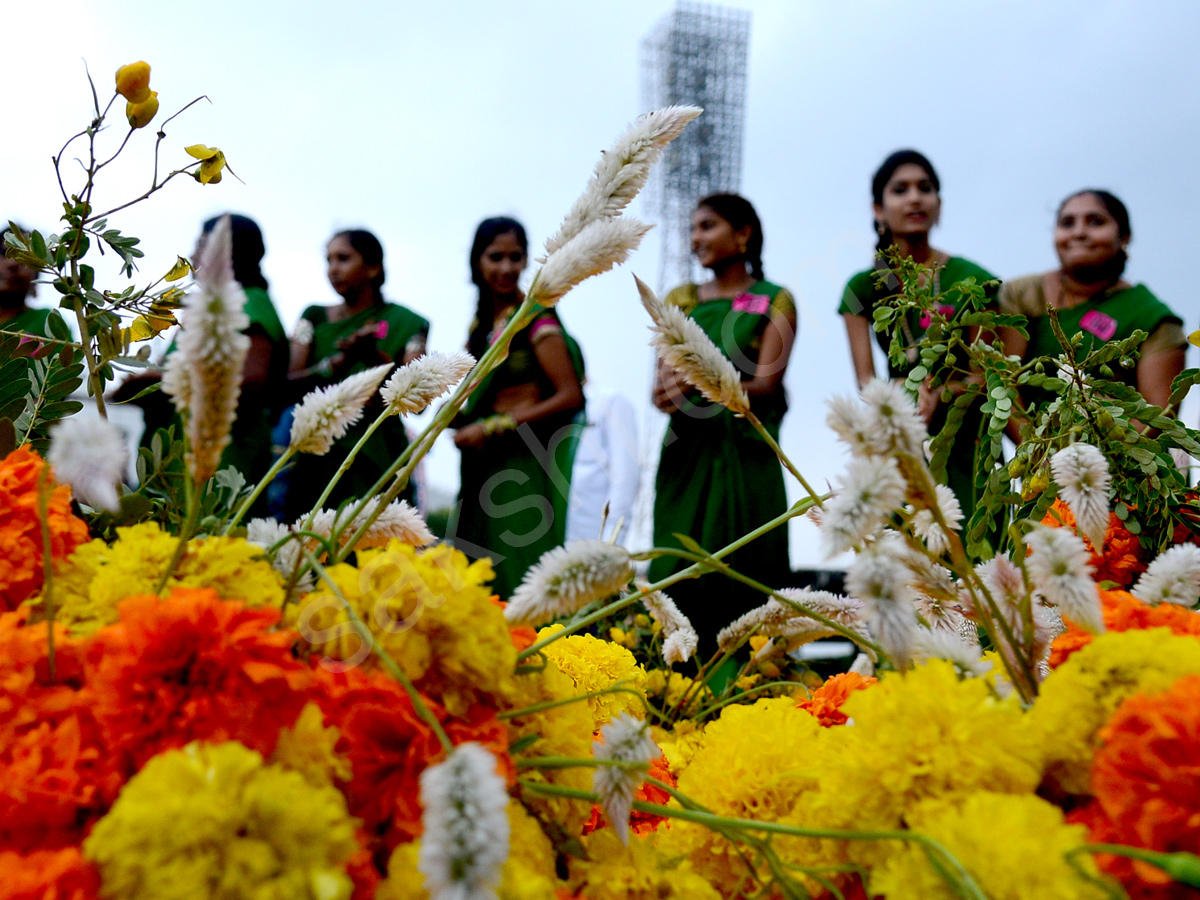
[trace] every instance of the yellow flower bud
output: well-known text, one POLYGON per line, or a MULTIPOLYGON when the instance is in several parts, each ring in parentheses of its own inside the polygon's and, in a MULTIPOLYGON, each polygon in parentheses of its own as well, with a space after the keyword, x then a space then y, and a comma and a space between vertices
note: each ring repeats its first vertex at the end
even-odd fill
POLYGON ((221 181, 221 171, 226 165, 226 160, 222 151, 202 144, 196 144, 184 148, 186 153, 194 158, 202 161, 199 169, 193 176, 203 184, 215 184, 221 181))
POLYGON ((150 70, 149 64, 143 61, 139 61, 122 66, 118 69, 115 76, 117 93, 132 103, 142 103, 149 99, 151 93, 149 88, 150 70))
POLYGON ((148 124, 154 117, 159 109, 158 92, 150 90, 148 99, 139 103, 127 102, 126 113, 131 128, 141 128, 148 124))
POLYGON ((650 626, 651 620, 646 614, 638 613, 634 619, 635 625, 639 628, 646 628, 650 626))

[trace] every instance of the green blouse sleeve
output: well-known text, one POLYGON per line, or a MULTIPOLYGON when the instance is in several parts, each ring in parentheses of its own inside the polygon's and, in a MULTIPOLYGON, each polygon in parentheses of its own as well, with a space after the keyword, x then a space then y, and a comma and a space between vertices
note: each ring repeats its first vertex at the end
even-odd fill
POLYGON ((875 290, 872 278, 872 270, 866 270, 853 276, 844 289, 841 301, 838 307, 838 313, 842 315, 856 315, 869 316, 874 305, 874 296, 875 290))
POLYGON ((246 301, 243 308, 250 320, 250 328, 258 327, 272 343, 281 343, 287 340, 286 333, 275 307, 266 290, 256 287, 245 289, 246 301))

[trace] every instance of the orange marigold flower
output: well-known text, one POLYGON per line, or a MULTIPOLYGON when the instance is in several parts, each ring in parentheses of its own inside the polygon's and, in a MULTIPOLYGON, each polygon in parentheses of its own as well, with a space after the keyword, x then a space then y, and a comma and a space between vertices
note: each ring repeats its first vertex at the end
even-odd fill
MULTIPOLYGON (((634 810, 630 814, 630 828, 635 835, 643 835, 657 830, 667 819, 656 814, 634 810)), ((634 795, 633 800, 661 805, 666 805, 670 799, 670 794, 661 787, 642 781, 634 795)), ((651 762, 646 775, 672 787, 677 786, 677 780, 670 770, 665 755, 651 762)), ((584 825, 582 832, 585 836, 609 824, 604 816, 600 804, 593 805, 590 818, 584 825)), ((599 732, 594 735, 596 740, 604 740, 599 732)))
MULTIPOLYGON (((1135 695, 1124 702, 1099 734, 1104 744, 1096 755, 1092 772, 1092 787, 1095 800, 1080 817, 1092 830, 1092 841, 1121 844, 1165 852, 1185 850, 1194 853, 1200 848, 1200 708, 1200 675, 1181 678, 1170 690, 1153 695, 1135 695)), ((1172 882, 1160 869, 1127 858, 1099 855, 1100 866, 1119 879, 1134 900, 1192 897, 1197 893, 1172 882)))
MULTIPOLYGON (((1104 621, 1107 631, 1124 631, 1168 627, 1175 634, 1200 636, 1200 615, 1184 607, 1168 603, 1150 606, 1126 591, 1120 590, 1100 590, 1104 621)), ((1049 662, 1051 668, 1056 668, 1064 662, 1075 652, 1091 643, 1093 635, 1080 629, 1075 623, 1065 619, 1067 630, 1053 641, 1049 662)))
MULTIPOLYGON (((1129 532, 1115 513, 1110 513, 1108 528, 1105 535, 1102 553, 1097 553, 1094 547, 1086 537, 1079 534, 1092 555, 1090 562, 1094 569, 1093 579, 1097 582, 1111 581, 1123 588, 1130 586, 1147 567, 1144 551, 1138 538, 1129 532)), ((1060 498, 1055 500, 1041 523, 1053 527, 1075 528, 1076 522, 1068 506, 1060 498)))
MULTIPOLYGON (((41 588, 44 575, 42 526, 40 521, 38 488, 45 462, 27 446, 22 446, 0 460, 0 611, 13 609, 41 588)), ((50 495, 46 506, 53 560, 64 560, 81 544, 88 540, 87 525, 72 513, 70 487, 49 483, 50 495)))
MULTIPOLYGON (((537 639, 537 630, 531 626, 523 625, 509 626, 510 637, 515 648, 520 652, 533 645, 537 639)), ((507 608, 508 604, 500 599, 496 594, 489 598, 490 602, 503 610, 507 608)))
POLYGON ((805 710, 815 717, 823 727, 845 724, 848 718, 841 710, 841 706, 854 692, 878 683, 874 677, 864 677, 853 671, 832 676, 814 692, 810 698, 797 703, 797 707, 805 710))
POLYGON ((94 900, 99 896, 100 878, 94 866, 83 858, 78 846, 71 846, 60 849, 37 851, 24 855, 9 851, 0 851, 0 900, 94 900))

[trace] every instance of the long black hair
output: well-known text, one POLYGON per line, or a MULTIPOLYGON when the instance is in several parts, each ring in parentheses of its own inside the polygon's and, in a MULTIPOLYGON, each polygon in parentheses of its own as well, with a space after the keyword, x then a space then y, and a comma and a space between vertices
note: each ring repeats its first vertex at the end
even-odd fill
MULTIPOLYGON (((1131 238, 1131 224, 1128 209, 1120 199, 1106 189, 1086 188, 1074 192, 1061 202, 1056 213, 1056 221, 1061 215, 1063 209, 1070 200, 1083 195, 1091 195, 1097 198, 1106 211, 1116 222, 1118 229, 1118 236, 1125 241, 1131 238)), ((1099 283, 1105 281, 1115 281, 1122 276, 1128 260, 1128 256, 1124 248, 1120 248, 1117 254, 1112 260, 1097 266, 1088 267, 1086 272, 1078 273, 1085 283, 1099 283)))
POLYGON ((483 276, 480 261, 487 248, 499 237, 509 233, 515 237, 523 252, 528 253, 528 243, 526 231, 521 223, 510 217, 499 216, 483 220, 477 227, 470 252, 469 261, 472 282, 478 290, 476 318, 468 338, 468 351, 478 359, 487 350, 488 338, 493 322, 490 291, 483 276))
POLYGON ((384 267, 384 252, 381 242, 372 232, 364 229, 350 229, 337 232, 331 237, 330 241, 337 238, 344 238, 362 258, 366 266, 379 266, 379 274, 370 281, 376 304, 385 302, 382 292, 382 287, 386 280, 386 273, 384 267))
POLYGON ((268 283, 261 271, 260 265, 265 253, 265 246, 261 230, 255 221, 243 215, 228 213, 208 219, 203 223, 202 230, 203 235, 209 235, 220 220, 226 216, 230 219, 231 227, 232 259, 234 277, 243 288, 256 287, 267 291, 268 283))
MULTIPOLYGON (((894 152, 887 157, 873 175, 871 187, 873 203, 882 206, 885 188, 897 170, 902 166, 908 164, 915 164, 925 171, 936 192, 940 192, 940 180, 934 167, 927 157, 913 149, 902 149, 894 152)), ((891 246, 894 237, 890 229, 875 221, 875 229, 878 235, 876 251, 881 252, 891 246)))
POLYGON ((731 193, 716 193, 703 198, 696 204, 696 208, 707 208, 730 224, 735 232, 749 225, 752 232, 745 251, 745 260, 749 265, 752 276, 759 281, 764 279, 762 260, 761 258, 764 240, 761 222, 752 204, 742 196, 731 193))

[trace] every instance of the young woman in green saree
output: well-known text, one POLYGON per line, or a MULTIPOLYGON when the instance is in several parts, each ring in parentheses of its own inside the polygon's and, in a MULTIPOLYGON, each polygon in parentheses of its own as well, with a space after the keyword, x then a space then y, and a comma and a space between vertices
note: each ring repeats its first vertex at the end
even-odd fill
MULTIPOLYGON (((495 569, 494 592, 506 600, 541 554, 563 543, 571 462, 584 405, 582 355, 553 310, 542 310, 531 324, 513 338, 507 359, 476 388, 455 420, 455 442, 461 452, 461 486, 457 511, 450 528, 450 539, 472 558, 491 557, 495 569)), ((478 359, 501 332, 523 298, 518 281, 527 264, 527 238, 523 226, 513 219, 497 216, 478 225, 470 256, 472 281, 478 289, 478 306, 466 349, 478 359)))
MULTIPOLYGON (((293 340, 290 379, 294 401, 315 388, 328 386, 365 369, 390 362, 400 366, 424 355, 430 322, 406 307, 385 301, 382 292, 385 277, 383 247, 373 234, 362 229, 336 233, 327 246, 327 277, 343 302, 334 306, 311 305, 302 313, 302 326, 293 340)), ((307 514, 347 456, 383 407, 377 396, 367 407, 361 420, 349 429, 325 456, 300 455, 289 475, 286 505, 288 521, 307 514)), ((362 498, 409 443, 401 416, 392 416, 367 441, 324 505, 333 509, 350 498, 362 498)), ((411 487, 403 499, 413 500, 411 487)))
MULTIPOLYGON (((999 297, 1001 311, 1027 317, 1028 340, 1011 328, 999 329, 1007 354, 1029 359, 1040 356, 1058 357, 1064 351, 1052 328, 1047 310, 1056 308, 1060 325, 1068 341, 1081 334, 1084 338, 1076 353, 1085 355, 1102 342, 1126 340, 1137 330, 1147 333, 1135 368, 1112 367, 1115 376, 1138 390, 1149 403, 1166 408, 1174 378, 1184 369, 1186 342, 1181 319, 1142 284, 1133 285, 1123 279, 1131 233, 1130 216, 1124 204, 1107 190, 1087 189, 1069 196, 1060 206, 1055 221, 1054 241, 1061 268, 1050 272, 1013 279, 1002 285, 999 297)), ((1037 404, 1043 397, 1032 393, 1022 399, 1037 404)))
MULTIPOLYGON (((708 403, 660 363, 651 396, 656 407, 671 415, 657 470, 654 509, 654 545, 661 547, 683 548, 676 534, 688 535, 708 551, 717 550, 784 512, 787 504, 781 463, 768 445, 747 423, 720 406, 708 403)), ((700 201, 692 217, 692 250, 700 263, 714 274, 704 285, 686 284, 670 292, 665 301, 686 311, 739 370, 755 413, 777 441, 786 404, 783 381, 798 325, 795 305, 789 291, 764 279, 761 258, 763 235, 758 216, 749 202, 734 194, 716 194, 700 201)), ((716 632, 747 610, 766 601, 765 595, 723 575, 711 574, 678 583, 668 591, 696 628, 701 640, 700 654, 714 652, 716 632)), ((785 584, 790 572, 786 527, 779 526, 724 560, 735 570, 772 588, 785 584)), ((650 568, 650 581, 658 581, 689 564, 676 556, 654 558, 650 568)))

